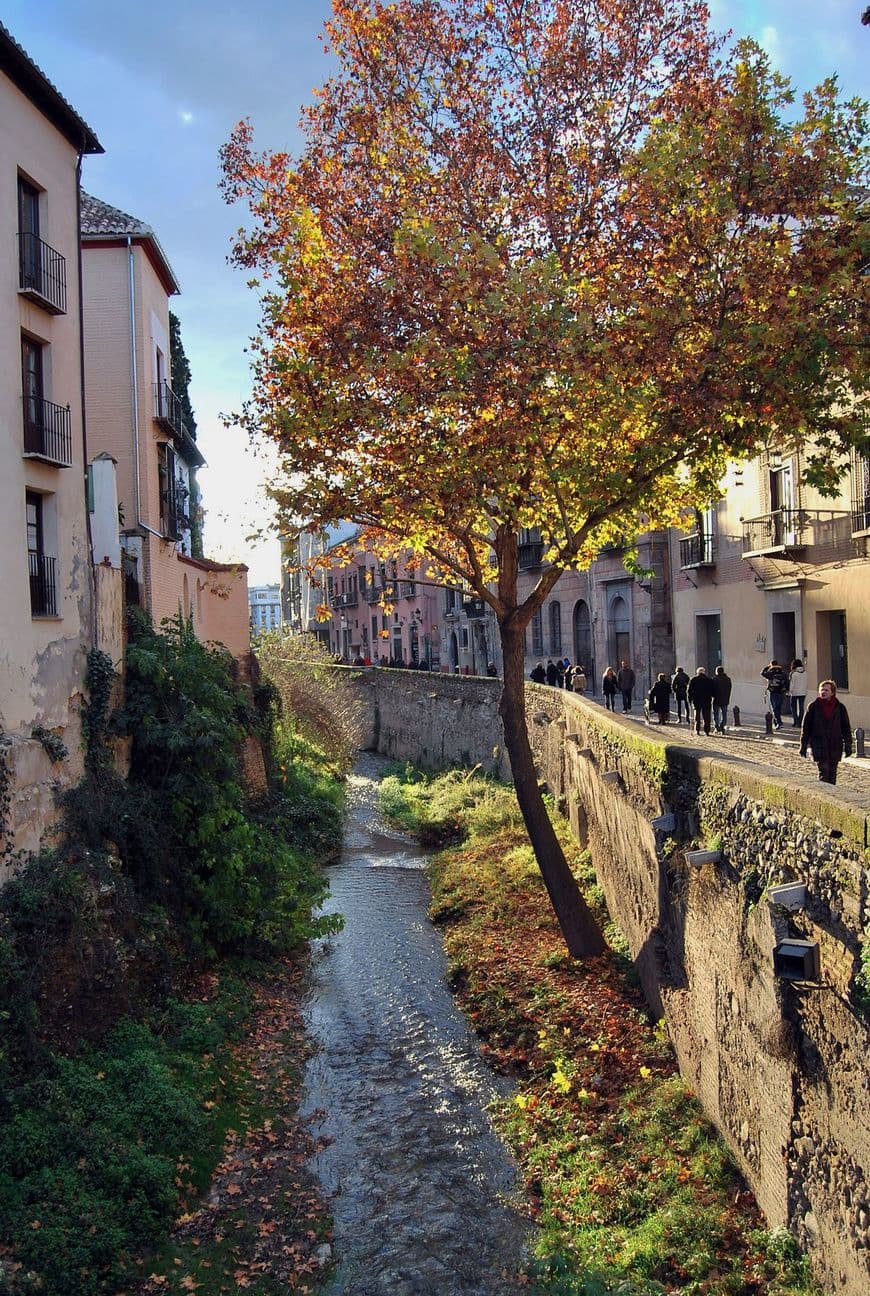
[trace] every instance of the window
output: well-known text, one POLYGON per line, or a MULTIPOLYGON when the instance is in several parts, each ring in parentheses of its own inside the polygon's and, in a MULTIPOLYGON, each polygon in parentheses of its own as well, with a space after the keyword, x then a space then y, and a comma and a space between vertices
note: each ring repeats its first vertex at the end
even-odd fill
POLYGON ((65 258, 40 238, 40 191, 24 177, 18 176, 18 228, 19 290, 53 314, 63 314, 66 310, 65 258))
POLYGON ((851 493, 852 513, 852 529, 856 532, 870 530, 870 454, 861 454, 856 451, 853 455, 852 470, 852 489, 851 493))
POLYGON ((173 448, 167 443, 163 443, 158 446, 158 473, 160 512, 160 528, 165 537, 175 540, 180 538, 181 530, 179 526, 176 469, 176 457, 173 448))
POLYGON ((55 559, 45 553, 45 511, 43 497, 35 492, 26 492, 26 522, 31 609, 32 617, 57 616, 57 602, 55 568, 55 559))
POLYGON ((550 630, 550 652, 552 657, 561 656, 562 650, 561 617, 561 609, 559 601, 552 601, 549 606, 550 630))
POLYGON ((543 623, 541 608, 534 613, 531 624, 532 628, 532 655, 538 657, 544 656, 544 648, 543 623))
POLYGON ((40 229, 39 216, 39 191, 20 175, 18 181, 18 210, 20 286, 24 289, 31 288, 41 292, 41 283, 39 257, 40 229))
POLYGON ((48 346, 26 335, 22 335, 21 342, 24 455, 36 457, 60 466, 70 466, 72 461, 71 415, 69 407, 63 408, 45 398, 48 346))

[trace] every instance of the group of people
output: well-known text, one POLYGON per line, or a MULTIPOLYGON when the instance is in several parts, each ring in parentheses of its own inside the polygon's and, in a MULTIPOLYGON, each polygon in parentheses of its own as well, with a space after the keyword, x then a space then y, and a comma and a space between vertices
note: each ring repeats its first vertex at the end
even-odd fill
MULTIPOLYGON (((818 696, 806 707, 807 675, 802 661, 795 658, 787 669, 774 659, 762 671, 774 729, 783 726, 783 708, 788 700, 794 727, 800 727, 800 755, 805 758, 810 752, 818 767, 820 781, 835 784, 839 762, 852 753, 852 733, 847 710, 837 697, 835 681, 825 680, 818 685, 818 696)), ((660 724, 669 724, 674 700, 678 725, 684 719, 697 733, 726 732, 733 681, 719 664, 711 677, 701 665, 692 677, 680 666, 671 677, 660 671, 646 699, 649 714, 655 714, 660 724)), ((566 660, 539 662, 530 673, 531 680, 583 693, 586 687, 586 677, 582 667, 566 660)), ((627 661, 622 661, 619 670, 609 667, 603 672, 602 691, 607 709, 616 711, 616 698, 620 695, 624 714, 631 711, 636 681, 635 672, 627 661)))
POLYGON ((584 693, 586 689, 586 676, 582 664, 571 664, 570 659, 566 657, 562 659, 548 659, 546 666, 540 660, 530 672, 530 679, 534 682, 562 688, 580 693, 584 693))

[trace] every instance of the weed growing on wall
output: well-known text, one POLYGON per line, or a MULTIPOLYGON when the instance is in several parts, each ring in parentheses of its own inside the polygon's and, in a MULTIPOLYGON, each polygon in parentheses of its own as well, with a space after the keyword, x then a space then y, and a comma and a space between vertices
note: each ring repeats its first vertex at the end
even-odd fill
POLYGON ((272 959, 300 948, 308 936, 335 929, 341 919, 311 915, 326 890, 320 866, 340 841, 342 793, 322 752, 311 761, 279 744, 269 760, 269 791, 252 801, 242 784, 238 754, 241 741, 273 732, 268 708, 236 685, 233 662, 221 650, 201 645, 183 620, 172 621, 159 633, 139 614, 130 625, 126 704, 116 716, 109 713, 116 673, 105 654, 90 654, 83 721, 87 767, 82 783, 64 796, 62 830, 55 847, 21 863, 0 894, 0 1291, 82 1296, 115 1291, 132 1255, 162 1238, 172 1220, 207 1182, 228 1125, 241 1130, 256 1107, 251 1094, 237 1111, 230 1047, 248 1016, 248 996, 226 975, 228 957, 272 959), (112 767, 111 740, 118 733, 131 738, 131 778, 122 781, 112 767), (215 989, 204 970, 217 964, 224 989, 215 989), (195 1001, 181 1004, 171 996, 180 983, 195 1001), (195 993, 205 978, 212 985, 207 994, 195 993))

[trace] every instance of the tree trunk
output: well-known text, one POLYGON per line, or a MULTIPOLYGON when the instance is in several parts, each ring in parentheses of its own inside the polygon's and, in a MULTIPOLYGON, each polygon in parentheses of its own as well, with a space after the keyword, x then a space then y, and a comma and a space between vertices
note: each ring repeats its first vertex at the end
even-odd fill
POLYGON ((548 814, 539 785, 526 724, 523 646, 523 631, 509 622, 500 626, 504 666, 504 685, 499 708, 504 727, 505 743, 511 767, 517 798, 538 865, 570 954, 577 958, 589 958, 601 954, 606 948, 604 940, 572 874, 548 814))

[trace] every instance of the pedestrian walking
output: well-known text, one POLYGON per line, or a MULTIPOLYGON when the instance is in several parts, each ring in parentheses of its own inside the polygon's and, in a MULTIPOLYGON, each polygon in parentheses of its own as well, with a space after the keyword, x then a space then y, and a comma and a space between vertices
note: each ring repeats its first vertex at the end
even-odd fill
POLYGON ((807 692, 807 675, 801 659, 794 659, 790 664, 788 688, 793 724, 796 727, 801 725, 803 719, 807 692))
POLYGON ((650 690, 648 697, 650 709, 658 715, 659 723, 663 725, 669 723, 671 690, 670 682, 664 673, 658 673, 656 681, 650 690))
POLYGON ((573 691, 580 694, 584 694, 586 689, 587 682, 585 673, 582 665, 578 663, 572 668, 572 683, 573 691))
POLYGON ((801 730, 800 755, 805 758, 809 749, 819 769, 819 780, 831 784, 836 783, 838 765, 843 756, 850 756, 852 752, 852 735, 850 721, 845 707, 837 697, 837 686, 833 680, 824 680, 818 686, 818 696, 806 709, 801 730))
POLYGON ((623 660, 617 676, 617 685, 622 696, 623 712, 627 713, 631 711, 635 681, 635 673, 627 661, 623 660))
POLYGON ((676 704, 677 716, 677 724, 681 719, 683 710, 685 710, 686 723, 690 723, 690 714, 687 694, 690 678, 681 666, 678 666, 672 680, 672 690, 676 704))
POLYGON ((602 691, 604 696, 606 708, 611 711, 615 711, 615 698, 618 686, 616 673, 612 667, 608 667, 604 673, 602 681, 602 691))
POLYGON ((770 710, 773 717, 774 728, 778 729, 782 727, 782 709, 788 690, 788 674, 775 658, 761 672, 762 676, 766 679, 770 710))
POLYGON ((563 662, 563 668, 564 688, 568 691, 573 691, 573 673, 574 669, 567 657, 563 662))
POLYGON ((534 682, 542 684, 546 683, 546 672, 542 662, 538 662, 534 668, 530 671, 530 679, 534 682))
POLYGON ((732 689, 732 681, 725 671, 724 666, 718 665, 715 670, 713 680, 714 693, 713 698, 713 721, 717 732, 724 733, 727 725, 727 711, 732 689))
POLYGON ((558 683, 558 671, 556 666, 552 659, 548 659, 546 669, 546 683, 552 687, 556 687, 558 683))
POLYGON ((702 723, 706 736, 711 733, 711 714, 714 691, 713 680, 707 676, 705 667, 698 667, 694 676, 690 679, 687 691, 688 702, 692 705, 694 714, 694 731, 700 735, 702 723))

